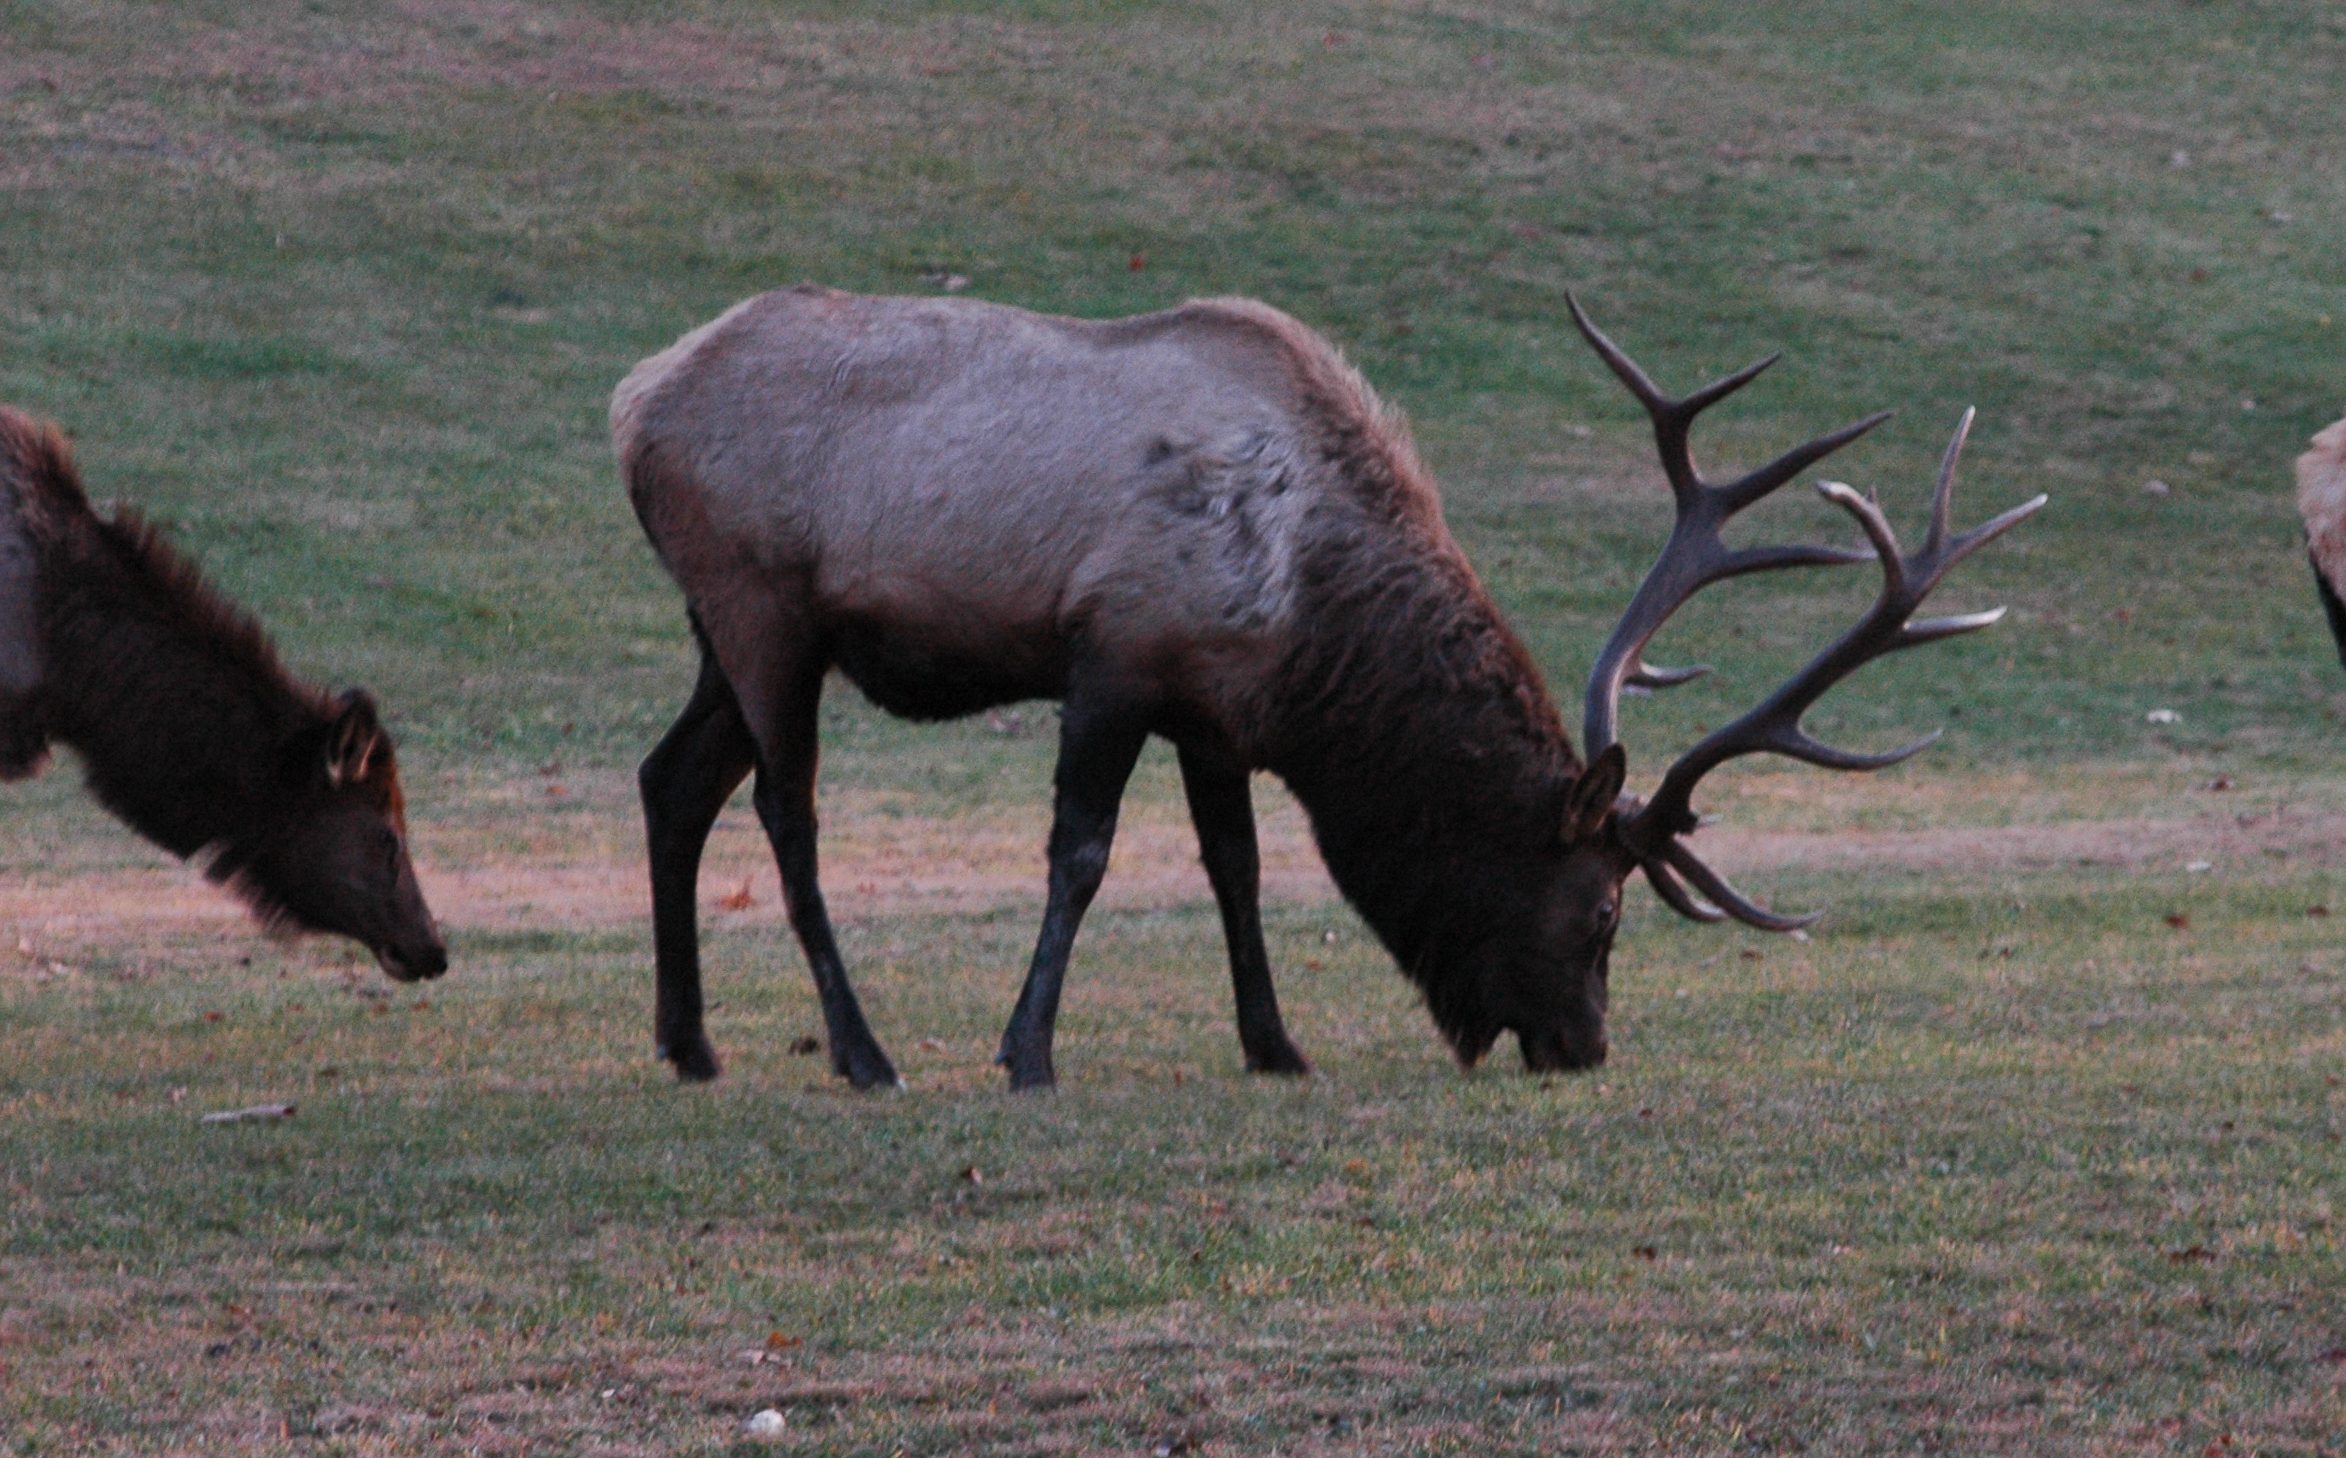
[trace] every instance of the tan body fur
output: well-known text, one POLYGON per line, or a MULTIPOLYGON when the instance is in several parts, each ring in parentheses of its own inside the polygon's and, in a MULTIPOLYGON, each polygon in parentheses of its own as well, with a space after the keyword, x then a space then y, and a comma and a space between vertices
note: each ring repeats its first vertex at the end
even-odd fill
POLYGON ((2342 664, 2346 665, 2346 579, 2346 419, 2338 420, 2314 435, 2295 463, 2298 506, 2308 534, 2309 555, 2317 586, 2342 664))
POLYGON ((1251 301, 1212 301, 1137 319, 1090 324, 957 299, 872 299, 801 288, 756 297, 641 364, 616 391, 611 421, 620 458, 657 457, 653 470, 630 472, 637 513, 736 681, 759 670, 735 633, 755 639, 773 611, 815 612, 840 631, 842 667, 882 705, 923 718, 1061 692, 1076 643, 1157 686, 1173 712, 1215 729, 1235 758, 1259 766, 1272 755, 1260 706, 1295 625, 1299 545, 1315 506, 1371 513, 1417 536, 1425 555, 1462 564, 1403 431, 1326 343, 1283 314, 1251 301), (1329 502, 1359 485, 1331 466, 1309 420, 1331 409, 1376 428, 1376 445, 1394 464, 1377 499, 1329 502))
POLYGON ((2314 561, 2334 590, 2346 591, 2346 419, 2338 420, 2311 437, 2308 449, 2294 462, 2298 507, 2306 527, 2314 561))

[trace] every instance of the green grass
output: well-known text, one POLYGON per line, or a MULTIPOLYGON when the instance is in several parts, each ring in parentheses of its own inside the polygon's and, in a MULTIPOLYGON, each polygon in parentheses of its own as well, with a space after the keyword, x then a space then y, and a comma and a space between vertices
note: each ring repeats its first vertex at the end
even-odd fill
MULTIPOLYGON (((2010 602, 1996 630, 1873 667, 1814 716, 1826 734, 1875 745, 1948 724, 1926 761, 1872 787, 1799 770, 1728 773, 1707 801, 1735 826, 1790 833, 2137 826, 2184 844, 2244 817, 2337 816, 2346 689, 2306 583, 2287 462, 2339 408, 2346 337, 2346 21, 2325 5, 1142 4, 896 5, 0 4, 0 398, 66 422, 94 487, 162 519, 314 676, 375 687, 399 731, 424 860, 440 876, 636 855, 625 777, 690 687, 682 614, 624 509, 604 438, 604 400, 630 364, 744 294, 798 280, 916 293, 947 271, 985 298, 1096 317, 1227 291, 1264 297, 1329 333, 1413 419, 1461 539, 1566 697, 1663 534, 1663 506, 1638 412, 1569 331, 1569 288, 1667 384, 1687 385, 1781 348, 1787 360, 1703 427, 1706 462, 1749 462, 1876 407, 1902 414, 1833 464, 1913 531, 1945 431, 1979 405, 1959 510, 1975 519, 2042 489, 2054 504, 1944 589, 1949 609, 2010 602)), ((639 921, 456 924, 453 980, 396 994, 342 951, 138 916, 151 855, 52 778, 0 798, 0 884, 88 885, 115 925, 0 916, 0 1444, 21 1451, 714 1451, 771 1404, 801 1451, 2339 1453, 2341 1034, 2334 851, 2254 827, 2210 871, 1942 852, 1756 878, 1771 899, 1837 912, 1809 945, 1671 925, 1641 903, 1619 956, 1617 1059, 1594 1079, 1456 1074, 1397 976, 1334 904, 1273 910, 1283 997, 1322 1079, 1272 1088, 1239 1077, 1210 909, 1103 909, 1078 951, 1055 1100, 1006 1100, 987 1061, 1033 929, 1029 901, 946 917, 832 888, 858 979, 912 1092, 852 1099, 789 1048, 815 1021, 796 955, 771 921, 710 933, 724 1083, 679 1091, 648 1059, 648 936, 639 921), (205 1109, 298 1101, 285 1125, 202 1127, 205 1109)), ((824 711, 831 830, 929 847, 1044 803, 1050 735, 895 724, 839 691, 824 711)), ((1675 624, 1656 656, 1718 662, 1718 680, 1626 707, 1634 779, 1757 694, 1863 605, 1855 576, 1730 585, 1675 624)), ((1821 504, 1784 501, 1755 533, 1846 532, 1821 504)), ((1156 758, 1134 790, 1144 812, 1178 800, 1156 758)))
POLYGON ((642 1056, 637 937, 556 933, 459 938, 463 984, 395 994, 328 954, 257 958, 254 968, 82 969, 54 984, 7 986, 10 1027, 38 1015, 50 1036, 12 1039, 0 1150, 7 1177, 11 1381, 20 1451, 252 1444, 348 1425, 352 1452, 522 1445, 713 1450, 750 1410, 780 1406, 806 1451, 1140 1451, 1180 1435, 1228 1452, 1282 1446, 1481 1451, 2168 1451, 2220 1441, 2267 1453, 2329 1451, 2346 1306, 2338 1291, 2343 970, 2325 922, 2302 915, 2327 879, 2296 874, 2205 887, 2177 933, 2164 888, 2081 874, 2025 889, 1979 877, 1892 879, 1816 942, 1748 947, 1645 919, 1616 1067, 1592 1078, 1458 1077, 1378 956, 1344 919, 1297 907, 1273 917, 1293 1020, 1323 1076, 1273 1087, 1237 1075, 1208 911, 1112 916, 1087 940, 1053 1100, 1005 1099, 985 1065, 1027 919, 874 919, 848 932, 876 1020, 903 1056, 910 1093, 857 1098, 789 1046, 819 1022, 778 935, 714 938, 726 1082, 680 1094, 642 1056), (194 1113, 270 1100, 300 1105, 284 1125, 202 1127, 194 1113))

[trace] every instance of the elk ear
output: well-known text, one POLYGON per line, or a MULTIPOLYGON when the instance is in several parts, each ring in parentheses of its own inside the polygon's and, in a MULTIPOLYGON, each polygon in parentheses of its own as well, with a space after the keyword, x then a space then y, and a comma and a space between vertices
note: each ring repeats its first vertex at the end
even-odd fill
POLYGON ((383 736, 375 703, 364 690, 351 690, 341 696, 339 713, 329 734, 325 769, 329 787, 338 789, 348 784, 363 782, 372 770, 383 736))
POLYGON ((1583 771, 1567 792, 1561 827, 1561 839, 1568 844, 1590 839, 1613 810, 1625 784, 1626 758, 1624 749, 1617 743, 1607 747, 1583 771))

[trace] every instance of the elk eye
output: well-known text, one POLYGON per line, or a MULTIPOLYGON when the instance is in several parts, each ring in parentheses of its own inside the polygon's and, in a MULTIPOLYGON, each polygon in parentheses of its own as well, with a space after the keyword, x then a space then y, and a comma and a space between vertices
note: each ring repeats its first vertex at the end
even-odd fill
POLYGON ((1599 929, 1609 929, 1615 922, 1618 912, 1618 906, 1616 901, 1608 899, 1599 903, 1596 909, 1596 919, 1599 929))

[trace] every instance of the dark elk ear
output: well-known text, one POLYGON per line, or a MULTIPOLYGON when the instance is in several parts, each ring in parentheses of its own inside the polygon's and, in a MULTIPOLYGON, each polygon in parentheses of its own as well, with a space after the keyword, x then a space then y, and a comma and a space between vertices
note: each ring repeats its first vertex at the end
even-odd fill
POLYGON ((1561 840, 1569 844, 1589 839, 1597 832, 1619 798, 1625 783, 1626 762, 1624 749, 1617 743, 1607 747, 1585 769, 1567 793, 1562 820, 1561 840))
POLYGON ((339 714, 330 732, 326 761, 326 773, 329 786, 338 789, 348 784, 363 782, 369 775, 383 738, 375 703, 364 690, 351 690, 341 697, 339 714))

